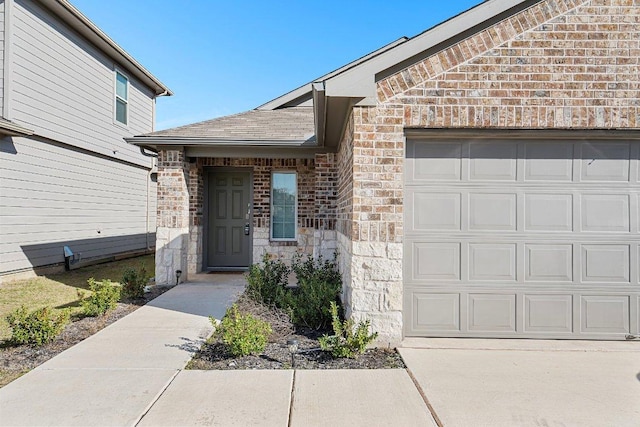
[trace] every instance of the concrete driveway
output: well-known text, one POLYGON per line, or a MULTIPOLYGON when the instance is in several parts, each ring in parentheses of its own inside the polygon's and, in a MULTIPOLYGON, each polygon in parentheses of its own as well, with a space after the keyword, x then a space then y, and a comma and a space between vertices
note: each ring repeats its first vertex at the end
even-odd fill
POLYGON ((439 425, 448 426, 640 426, 640 342, 537 341, 529 340, 420 339, 407 339, 399 351, 426 399, 439 425))

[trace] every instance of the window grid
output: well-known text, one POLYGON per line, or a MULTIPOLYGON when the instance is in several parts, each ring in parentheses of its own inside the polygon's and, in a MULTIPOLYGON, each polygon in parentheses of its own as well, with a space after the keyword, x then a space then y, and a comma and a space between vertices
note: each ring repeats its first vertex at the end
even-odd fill
POLYGON ((271 240, 280 241, 295 241, 297 238, 297 176, 296 172, 273 172, 271 183, 271 225, 270 236, 271 240))
POLYGON ((128 78, 118 71, 116 71, 115 92, 115 120, 119 123, 124 125, 128 125, 128 86, 129 81, 128 78))

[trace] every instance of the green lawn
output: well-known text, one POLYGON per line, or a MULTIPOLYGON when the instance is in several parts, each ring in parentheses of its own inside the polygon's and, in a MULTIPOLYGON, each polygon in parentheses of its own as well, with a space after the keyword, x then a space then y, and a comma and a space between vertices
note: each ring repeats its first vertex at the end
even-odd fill
POLYGON ((77 289, 88 289, 87 280, 92 277, 98 280, 109 279, 113 282, 119 282, 125 269, 131 267, 138 269, 143 263, 149 275, 154 276, 154 255, 147 255, 140 257, 90 266, 68 272, 26 280, 17 281, 0 285, 0 341, 10 338, 10 329, 6 320, 6 316, 21 305, 25 305, 31 310, 46 306, 57 308, 71 307, 73 315, 79 310, 77 289))

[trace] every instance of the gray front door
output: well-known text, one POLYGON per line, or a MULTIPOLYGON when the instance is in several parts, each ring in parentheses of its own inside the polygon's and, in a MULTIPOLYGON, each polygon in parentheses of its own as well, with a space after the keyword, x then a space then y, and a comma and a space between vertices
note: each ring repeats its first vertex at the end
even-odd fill
POLYGON ((251 173, 247 171, 218 171, 214 170, 208 174, 207 221, 207 268, 228 268, 249 267, 251 259, 251 173))

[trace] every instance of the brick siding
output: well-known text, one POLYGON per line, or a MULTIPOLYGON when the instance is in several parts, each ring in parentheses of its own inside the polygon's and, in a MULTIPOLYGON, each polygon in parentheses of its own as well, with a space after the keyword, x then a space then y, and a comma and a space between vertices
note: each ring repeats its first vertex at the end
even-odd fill
POLYGON ((158 213, 157 222, 158 227, 178 228, 187 227, 189 223, 189 213, 187 207, 188 192, 187 185, 189 179, 186 171, 188 166, 181 150, 164 150, 159 152, 158 163, 158 174, 157 181, 158 185, 157 204, 157 209, 158 213))
MULTIPOLYGON (((346 290, 348 309, 356 318, 368 317, 381 333, 382 340, 396 341, 402 338, 402 265, 404 132, 406 128, 543 129, 639 128, 640 124, 640 75, 638 71, 640 52, 640 2, 632 0, 544 0, 402 70, 377 83, 378 106, 353 108, 353 123, 341 144, 338 163, 353 155, 353 213, 350 261, 350 289, 346 290)), ((348 196, 341 191, 350 184, 342 182, 338 205, 339 231, 349 227, 340 223, 348 196)))

